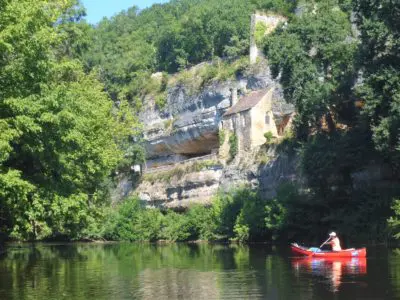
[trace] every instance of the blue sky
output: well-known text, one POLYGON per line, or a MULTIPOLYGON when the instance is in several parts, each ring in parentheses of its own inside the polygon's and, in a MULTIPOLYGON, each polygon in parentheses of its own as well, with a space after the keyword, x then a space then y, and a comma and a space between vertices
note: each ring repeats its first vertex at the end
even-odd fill
POLYGON ((150 6, 155 3, 165 3, 169 0, 81 0, 86 9, 87 13, 86 20, 90 23, 94 24, 100 21, 104 17, 110 17, 121 11, 133 6, 137 6, 142 9, 150 6))

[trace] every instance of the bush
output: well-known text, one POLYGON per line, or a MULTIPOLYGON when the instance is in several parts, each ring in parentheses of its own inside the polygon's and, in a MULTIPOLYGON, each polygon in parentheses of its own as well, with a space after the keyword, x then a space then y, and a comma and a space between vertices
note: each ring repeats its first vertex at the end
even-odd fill
POLYGON ((167 94, 166 92, 162 92, 162 93, 156 95, 155 98, 155 103, 158 109, 161 110, 165 108, 167 103, 167 94))
POLYGON ((180 214, 169 210, 165 217, 161 234, 161 238, 170 241, 187 241, 192 235, 191 231, 192 231, 191 225, 188 217, 184 214, 180 214))
POLYGON ((234 236, 233 227, 243 205, 244 197, 243 197, 246 190, 242 189, 239 189, 228 193, 219 192, 215 198, 212 205, 213 214, 216 224, 216 233, 220 236, 224 238, 230 238, 234 236))
POLYGON ((255 26, 255 30, 254 35, 255 41, 258 47, 262 47, 263 41, 268 28, 266 24, 262 22, 257 22, 255 26))
POLYGON ((238 139, 236 134, 232 134, 229 138, 229 144, 230 148, 229 151, 231 158, 234 158, 236 155, 238 151, 238 139))
POLYGON ((128 198, 120 204, 114 209, 110 209, 107 215, 106 220, 107 220, 104 226, 103 233, 104 238, 108 240, 135 240, 133 232, 133 227, 131 222, 137 215, 139 213, 140 207, 138 200, 135 198, 128 198))
POLYGON ((220 129, 218 135, 219 141, 219 145, 220 147, 224 144, 225 140, 226 134, 224 129, 220 129))
POLYGON ((241 242, 245 242, 251 240, 264 240, 268 233, 264 220, 265 216, 265 212, 264 207, 266 202, 260 197, 258 193, 246 187, 242 187, 229 193, 219 193, 213 203, 213 217, 217 225, 216 232, 221 237, 241 242))
POLYGON ((271 231, 272 235, 272 239, 275 240, 280 236, 281 232, 285 229, 285 225, 287 221, 287 211, 283 204, 276 199, 272 199, 269 203, 265 205, 265 217, 264 219, 266 228, 271 231))
POLYGON ((246 242, 249 240, 250 236, 250 229, 248 225, 246 223, 244 219, 244 215, 242 210, 239 215, 237 217, 234 227, 234 231, 235 237, 231 240, 235 240, 241 242, 241 243, 246 242))
POLYGON ((275 137, 274 136, 272 132, 271 131, 267 131, 269 132, 264 133, 264 136, 266 140, 266 144, 271 144, 275 137))
POLYGON ((140 209, 136 217, 132 221, 132 232, 133 240, 138 241, 155 241, 161 238, 160 231, 163 221, 164 216, 162 214, 159 209, 140 209))
POLYGON ((107 219, 108 220, 104 226, 103 233, 104 238, 111 240, 140 241, 152 241, 158 239, 163 219, 163 216, 159 210, 155 209, 154 210, 148 209, 148 210, 141 207, 137 198, 133 197, 127 199, 109 212, 107 219))
POLYGON ((400 237, 400 200, 397 199, 393 201, 392 209, 394 213, 394 216, 390 217, 388 220, 388 225, 394 238, 399 239, 400 237))

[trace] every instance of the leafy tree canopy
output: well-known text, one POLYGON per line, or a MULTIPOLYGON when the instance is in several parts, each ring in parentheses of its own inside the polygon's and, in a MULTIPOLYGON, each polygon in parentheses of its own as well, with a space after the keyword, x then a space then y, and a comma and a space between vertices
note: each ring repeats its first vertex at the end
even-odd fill
POLYGON ((249 1, 235 0, 226 1, 214 0, 175 0, 162 5, 154 5, 150 8, 139 11, 137 7, 133 7, 109 19, 104 19, 91 31, 92 40, 90 49, 84 55, 88 68, 100 67, 108 91, 114 99, 126 97, 131 100, 142 93, 144 85, 151 73, 158 71, 174 72, 203 61, 212 60, 215 56, 232 58, 247 54, 250 30, 250 15, 257 9, 265 9, 287 14, 294 9, 295 1, 277 0, 264 1, 256 0, 249 1))
POLYGON ((127 114, 123 118, 112 111, 112 103, 104 92, 104 87, 97 79, 94 73, 86 75, 80 62, 67 57, 68 51, 64 44, 68 26, 63 22, 77 2, 70 0, 49 1, 41 0, 22 0, 20 1, 2 1, 0 8, 0 143, 0 223, 16 238, 29 239, 42 238, 61 234, 76 238, 89 223, 94 205, 102 198, 101 184, 120 159, 122 154, 118 144, 123 140, 134 124, 134 119, 127 114))

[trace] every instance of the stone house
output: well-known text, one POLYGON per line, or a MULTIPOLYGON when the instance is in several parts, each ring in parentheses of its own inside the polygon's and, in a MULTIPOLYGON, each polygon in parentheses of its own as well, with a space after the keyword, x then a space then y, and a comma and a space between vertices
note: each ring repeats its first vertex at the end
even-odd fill
POLYGON ((220 125, 220 130, 231 134, 233 133, 237 136, 238 146, 238 152, 249 151, 258 146, 263 145, 266 141, 264 134, 270 131, 274 137, 278 137, 284 134, 285 130, 290 127, 294 113, 294 107, 283 100, 277 93, 279 93, 276 88, 272 88, 254 91, 240 98, 238 102, 232 105, 223 115, 220 125))

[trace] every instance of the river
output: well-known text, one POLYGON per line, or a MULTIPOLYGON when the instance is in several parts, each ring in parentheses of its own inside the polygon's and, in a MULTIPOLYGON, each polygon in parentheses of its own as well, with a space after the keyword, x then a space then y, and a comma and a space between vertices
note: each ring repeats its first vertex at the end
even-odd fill
POLYGON ((164 245, 119 243, 115 244, 77 243, 79 244, 59 244, 9 245, 6 253, 0 256, 0 299, 75 299, 170 299, 307 299, 400 299, 400 251, 383 248, 368 248, 368 259, 357 258, 346 260, 329 261, 292 258, 287 247, 277 248, 266 245, 241 246, 237 245, 181 244, 164 245))

